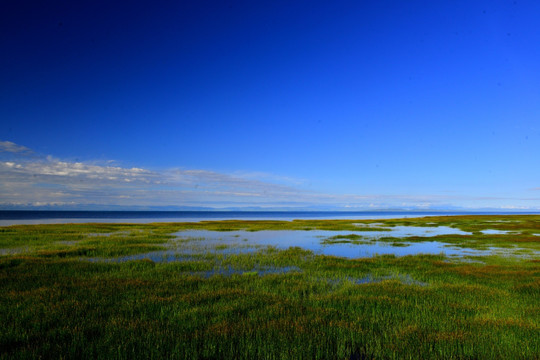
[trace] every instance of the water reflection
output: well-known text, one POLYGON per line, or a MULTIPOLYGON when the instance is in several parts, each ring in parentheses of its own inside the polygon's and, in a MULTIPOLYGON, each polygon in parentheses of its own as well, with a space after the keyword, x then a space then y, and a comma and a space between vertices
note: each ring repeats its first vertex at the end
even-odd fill
POLYGON ((512 233, 512 231, 506 230, 502 230, 489 229, 485 230, 483 230, 479 231, 483 234, 488 235, 502 235, 512 233))
POLYGON ((377 240, 383 237, 391 237, 402 238, 410 236, 422 236, 427 238, 439 235, 450 234, 467 235, 471 234, 457 229, 446 227, 415 227, 397 226, 385 231, 337 231, 315 230, 309 231, 287 230, 274 230, 250 232, 246 231, 236 231, 224 232, 204 230, 191 230, 181 231, 175 234, 182 243, 191 245, 192 249, 211 251, 222 247, 224 252, 242 253, 262 247, 272 246, 282 250, 291 247, 300 247, 319 254, 350 258, 368 257, 389 254, 399 256, 422 254, 443 254, 451 256, 480 255, 487 255, 491 251, 458 248, 448 244, 435 241, 390 243, 377 240), (325 240, 336 236, 349 236, 356 235, 361 236, 363 241, 352 243, 348 241, 331 243, 325 242, 325 240))
MULTIPOLYGON (((195 261, 200 260, 206 256, 228 256, 234 254, 249 253, 273 248, 282 249, 297 247, 312 251, 316 254, 349 258, 359 258, 380 255, 389 255, 402 256, 424 254, 433 254, 459 258, 467 256, 483 256, 495 254, 518 255, 515 248, 509 251, 492 247, 481 249, 475 249, 459 247, 443 242, 428 240, 433 236, 450 234, 463 235, 470 235, 470 233, 449 227, 418 227, 396 226, 389 227, 383 231, 375 230, 363 231, 360 227, 358 231, 296 230, 233 231, 185 230, 175 233, 177 238, 171 241, 165 250, 106 259, 100 258, 88 259, 92 261, 101 261, 120 262, 147 259, 156 262, 195 261), (421 236, 427 240, 419 242, 394 241, 382 238, 405 238, 412 236, 421 236)), ((265 273, 260 269, 255 269, 260 274, 265 273)))

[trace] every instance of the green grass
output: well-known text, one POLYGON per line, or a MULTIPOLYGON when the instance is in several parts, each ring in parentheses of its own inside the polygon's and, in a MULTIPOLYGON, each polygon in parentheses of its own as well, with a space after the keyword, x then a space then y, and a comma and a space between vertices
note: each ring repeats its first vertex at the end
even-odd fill
MULTIPOLYGON (((539 237, 530 234, 540 233, 540 216, 459 217, 360 221, 231 221, 165 224, 94 224, 15 226, 0 228, 0 247, 19 252, 0 256, 0 358, 71 358, 290 359, 433 359, 536 359, 540 353, 540 280, 539 237), (472 235, 446 235, 438 240, 465 247, 484 248, 517 245, 527 250, 526 257, 485 256, 454 259, 439 255, 391 256, 351 259, 318 255, 297 247, 284 250, 268 247, 249 253, 223 254, 216 252, 190 254, 187 260, 167 263, 144 260, 115 263, 85 261, 87 257, 113 257, 147 252, 172 246, 173 233, 182 229, 235 230, 300 230, 311 229, 358 230, 357 223, 375 223, 389 225, 429 226, 432 222, 476 233, 472 235), (475 232, 486 229, 513 230, 517 235, 482 235, 475 232), (290 269, 295 271, 271 274, 263 269, 290 269)), ((395 245, 423 240, 419 238, 387 239, 395 245)), ((192 243, 176 244, 181 250, 192 243)))
POLYGON ((337 235, 330 237, 327 238, 322 241, 323 244, 329 244, 346 243, 357 244, 366 243, 370 242, 363 237, 363 236, 356 234, 350 234, 346 235, 337 235))

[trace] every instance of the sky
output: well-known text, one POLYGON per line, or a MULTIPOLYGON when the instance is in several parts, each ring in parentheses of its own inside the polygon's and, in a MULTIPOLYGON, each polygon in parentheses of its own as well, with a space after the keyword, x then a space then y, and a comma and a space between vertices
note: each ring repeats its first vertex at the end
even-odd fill
POLYGON ((5 0, 0 7, 0 209, 50 207, 59 209, 168 207, 353 209, 540 209, 540 2, 536 1, 204 1, 31 1, 5 0))

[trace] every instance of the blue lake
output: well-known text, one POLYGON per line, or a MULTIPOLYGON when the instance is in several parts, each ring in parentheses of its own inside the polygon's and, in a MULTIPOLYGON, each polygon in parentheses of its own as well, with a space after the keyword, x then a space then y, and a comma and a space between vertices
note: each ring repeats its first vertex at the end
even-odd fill
POLYGON ((518 214, 510 212, 473 212, 439 211, 22 211, 0 210, 0 226, 27 224, 91 223, 140 223, 163 222, 194 222, 212 220, 278 220, 311 219, 374 219, 397 218, 408 218, 430 216, 471 215, 497 215, 518 214))

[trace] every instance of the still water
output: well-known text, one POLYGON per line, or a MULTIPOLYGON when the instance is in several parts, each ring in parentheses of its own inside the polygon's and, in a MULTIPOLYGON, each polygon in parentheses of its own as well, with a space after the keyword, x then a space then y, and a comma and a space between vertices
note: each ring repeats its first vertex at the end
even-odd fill
POLYGON ((194 248, 199 248, 207 251, 238 252, 248 252, 258 248, 272 246, 282 250, 291 247, 298 247, 312 251, 318 254, 350 258, 369 257, 376 255, 391 254, 399 256, 422 254, 441 254, 462 256, 467 255, 485 255, 485 251, 459 248, 440 242, 427 240, 422 242, 403 242, 395 243, 378 240, 385 237, 391 237, 402 238, 410 236, 422 236, 427 238, 439 235, 451 234, 468 235, 469 233, 449 227, 415 227, 395 226, 386 231, 332 231, 318 230, 304 231, 292 230, 258 231, 254 232, 242 231, 223 232, 203 230, 191 230, 181 231, 175 234, 181 240, 185 241, 194 248), (361 236, 360 240, 353 243, 346 239, 339 242, 328 243, 326 240, 336 236, 347 236, 352 234, 361 236))
POLYGON ((467 235, 471 233, 448 227, 415 227, 397 226, 388 227, 388 231, 336 231, 316 230, 304 231, 298 230, 238 231, 229 231, 225 232, 204 230, 186 230, 175 233, 176 239, 170 242, 170 247, 166 250, 126 256, 107 260, 118 262, 143 259, 147 259, 157 262, 164 262, 194 260, 198 255, 211 254, 219 254, 223 255, 254 252, 272 247, 279 249, 287 249, 291 247, 298 247, 312 251, 316 254, 352 258, 369 257, 388 254, 400 256, 423 254, 442 254, 455 257, 488 255, 498 251, 494 249, 486 250, 467 249, 436 241, 429 241, 430 237, 449 234, 462 235, 467 235), (384 237, 403 238, 411 236, 420 236, 425 237, 426 241, 418 242, 396 241, 384 241, 384 237), (337 236, 349 236, 355 234, 355 240, 343 239, 331 240, 337 236))
POLYGON ((459 212, 437 211, 14 211, 0 210, 0 226, 31 224, 93 223, 140 223, 163 222, 195 222, 209 220, 282 220, 289 221, 295 219, 376 219, 399 218, 408 218, 430 216, 471 215, 502 215, 510 213, 498 212, 459 212))

